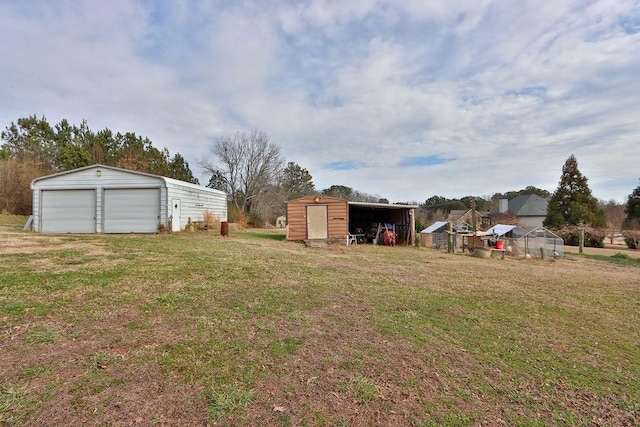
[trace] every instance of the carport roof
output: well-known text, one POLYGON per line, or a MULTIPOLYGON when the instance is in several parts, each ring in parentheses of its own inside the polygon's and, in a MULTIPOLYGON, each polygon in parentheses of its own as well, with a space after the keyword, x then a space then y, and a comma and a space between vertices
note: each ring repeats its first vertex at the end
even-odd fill
POLYGON ((348 205, 352 206, 367 207, 375 208, 392 209, 415 209, 419 207, 416 205, 394 204, 377 203, 363 202, 358 202, 348 201, 348 205))

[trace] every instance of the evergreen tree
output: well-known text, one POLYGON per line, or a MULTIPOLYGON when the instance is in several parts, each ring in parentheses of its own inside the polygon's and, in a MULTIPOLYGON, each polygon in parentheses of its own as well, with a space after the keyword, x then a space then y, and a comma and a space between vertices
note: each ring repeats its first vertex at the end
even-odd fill
POLYGON ((188 163, 180 153, 176 153, 168 164, 169 174, 172 178, 195 184, 199 184, 199 180, 193 176, 188 163))
POLYGON ((593 197, 587 183, 587 178, 583 176, 579 170, 576 158, 572 154, 564 164, 559 185, 551 197, 548 206, 547 215, 542 225, 558 229, 566 229, 561 233, 567 245, 579 245, 579 232, 576 227, 585 226, 589 229, 585 233, 585 246, 603 247, 604 235, 607 233, 601 233, 594 229, 606 227, 606 216, 595 197, 593 197))
POLYGON ((625 238, 625 241, 629 248, 634 249, 638 249, 640 246, 640 185, 635 189, 633 190, 632 194, 628 196, 628 200, 625 206, 626 217, 624 221, 623 226, 626 230, 622 233, 625 238))
POLYGON ((628 196, 628 200, 625 206, 625 210, 626 218, 624 222, 624 228, 640 228, 640 185, 634 189, 632 193, 628 196))
POLYGON ((48 173, 54 170, 55 148, 54 138, 55 132, 48 123, 45 117, 38 119, 36 115, 25 118, 18 119, 17 124, 12 123, 0 135, 1 139, 5 141, 3 145, 3 150, 11 153, 11 158, 21 163, 25 163, 36 165, 48 173))
POLYGON ((353 201, 352 198, 354 190, 349 187, 341 185, 332 185, 331 187, 322 190, 321 193, 326 196, 331 197, 337 198, 350 201, 353 201))
POLYGON ((288 165, 284 169, 282 173, 282 182, 281 184, 287 200, 291 200, 316 193, 315 192, 315 187, 311 175, 308 170, 300 166, 294 162, 288 162, 288 165))
POLYGON ((135 133, 115 134, 107 128, 95 134, 90 130, 85 120, 80 126, 72 125, 65 119, 54 126, 50 126, 45 117, 39 118, 34 115, 25 118, 21 118, 0 133, 0 209, 13 213, 29 213, 31 200, 30 181, 36 177, 86 166, 96 163, 165 176, 197 184, 198 180, 193 177, 188 164, 179 153, 172 158, 166 148, 160 150, 154 147, 149 139, 136 136, 135 133))
POLYGON ((218 170, 214 170, 208 184, 207 183, 206 187, 223 191, 227 193, 229 188, 225 177, 223 173, 218 170))
POLYGON ((543 224, 550 227, 559 228, 570 226, 576 226, 582 224, 598 228, 606 226, 606 218, 605 214, 599 205, 597 199, 593 197, 587 183, 587 178, 579 171, 577 160, 573 154, 567 160, 563 166, 561 179, 558 187, 551 197, 548 207, 547 215, 543 224))

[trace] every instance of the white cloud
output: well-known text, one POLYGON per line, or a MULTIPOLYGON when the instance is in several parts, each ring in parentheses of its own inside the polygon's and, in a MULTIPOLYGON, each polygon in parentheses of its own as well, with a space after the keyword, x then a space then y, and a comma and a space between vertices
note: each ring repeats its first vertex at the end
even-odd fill
POLYGON ((286 157, 309 169, 320 189, 337 183, 394 200, 423 200, 435 194, 453 197, 490 194, 534 185, 554 191, 565 159, 573 152, 597 197, 622 201, 637 184, 638 136, 639 132, 640 8, 633 0, 600 1, 560 0, 554 3, 491 1, 344 1, 314 0, 307 3, 242 1, 151 3, 128 0, 104 3, 76 1, 62 3, 40 2, 36 4, 0 3, 0 30, 8 42, 0 43, 0 114, 6 125, 29 114, 45 115, 53 123, 67 117, 73 124, 87 118, 90 128, 135 132, 186 157, 197 175, 196 159, 206 154, 208 144, 217 136, 254 127, 265 131, 281 146, 286 157), (403 158, 436 156, 456 160, 433 166, 396 167, 403 158), (338 161, 356 162, 360 168, 334 172, 325 166, 338 161))

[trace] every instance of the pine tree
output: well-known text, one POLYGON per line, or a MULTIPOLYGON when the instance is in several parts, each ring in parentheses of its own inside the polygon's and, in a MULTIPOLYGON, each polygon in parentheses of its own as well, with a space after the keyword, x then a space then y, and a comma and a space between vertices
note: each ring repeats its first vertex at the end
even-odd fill
POLYGON ((286 195, 287 200, 295 199, 315 193, 315 187, 311 175, 308 170, 300 166, 294 162, 288 162, 287 166, 282 173, 282 187, 286 195))
POLYGON ((628 196, 628 200, 625 206, 626 219, 625 219, 623 227, 628 228, 640 228, 640 185, 634 189, 632 193, 628 196))
POLYGON ((551 197, 548 207, 547 215, 544 221, 544 225, 556 228, 561 228, 567 226, 576 226, 582 224, 598 228, 606 226, 606 217, 604 212, 599 205, 597 199, 593 196, 588 186, 586 177, 579 171, 577 161, 573 154, 567 160, 563 166, 561 179, 558 187, 551 197))
POLYGON ((640 185, 628 196, 628 200, 625 206, 626 217, 623 224, 625 241, 629 248, 634 249, 640 249, 640 185))
POLYGON ((576 158, 572 154, 564 164, 559 185, 549 201, 547 213, 543 225, 557 229, 565 229, 563 235, 566 244, 575 245, 579 244, 579 232, 576 227, 585 226, 589 230, 585 232, 585 246, 603 247, 604 234, 592 229, 606 228, 606 216, 595 197, 593 197, 587 183, 587 178, 583 176, 579 170, 576 158))

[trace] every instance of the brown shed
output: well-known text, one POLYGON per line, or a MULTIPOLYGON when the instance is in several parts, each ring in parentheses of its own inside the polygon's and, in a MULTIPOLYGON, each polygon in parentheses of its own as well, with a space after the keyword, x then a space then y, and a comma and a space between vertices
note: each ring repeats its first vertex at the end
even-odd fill
POLYGON ((397 244, 413 244, 415 237, 415 210, 418 206, 392 204, 357 202, 351 202, 341 199, 319 195, 315 195, 293 200, 287 202, 287 240, 293 241, 314 240, 334 240, 347 242, 348 235, 355 236, 360 243, 373 243, 380 229, 384 227, 391 227, 397 233, 397 244))

